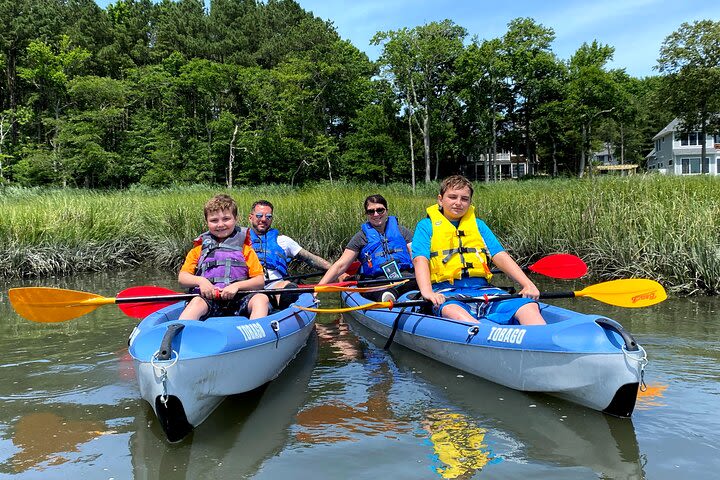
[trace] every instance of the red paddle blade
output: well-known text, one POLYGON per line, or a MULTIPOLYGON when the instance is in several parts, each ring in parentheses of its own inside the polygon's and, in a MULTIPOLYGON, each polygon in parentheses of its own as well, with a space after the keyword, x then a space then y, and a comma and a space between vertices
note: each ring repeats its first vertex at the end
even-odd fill
MULTIPOLYGON (((147 302, 131 303, 120 303, 118 306, 122 312, 131 317, 136 318, 143 318, 167 306, 174 304, 177 300, 169 301, 147 302)), ((125 289, 117 294, 115 298, 140 297, 168 295, 173 295, 179 293, 172 290, 161 287, 153 286, 139 286, 125 289)))
POLYGON ((587 273, 587 266, 582 259, 574 255, 568 254, 554 254, 542 258, 532 265, 528 267, 530 271, 553 278, 564 279, 575 279, 580 278, 587 273))
POLYGON ((357 261, 357 260, 350 264, 345 273, 351 276, 356 275, 361 265, 360 261, 357 261))

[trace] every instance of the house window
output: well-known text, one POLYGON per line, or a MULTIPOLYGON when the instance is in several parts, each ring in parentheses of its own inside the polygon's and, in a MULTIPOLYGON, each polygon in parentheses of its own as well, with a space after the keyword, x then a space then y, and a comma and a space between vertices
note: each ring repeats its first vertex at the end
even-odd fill
POLYGON ((701 172, 700 165, 700 158, 681 158, 682 166, 682 174, 686 175, 689 174, 698 174, 701 172))
POLYGON ((698 132, 690 132, 689 134, 685 134, 680 137, 680 142, 682 146, 693 145, 701 145, 705 139, 704 135, 698 132))
POLYGON ((673 165, 673 161, 671 158, 668 163, 669 166, 672 166, 673 165))
POLYGON ((710 159, 707 157, 705 157, 702 163, 702 173, 709 173, 709 171, 710 159))

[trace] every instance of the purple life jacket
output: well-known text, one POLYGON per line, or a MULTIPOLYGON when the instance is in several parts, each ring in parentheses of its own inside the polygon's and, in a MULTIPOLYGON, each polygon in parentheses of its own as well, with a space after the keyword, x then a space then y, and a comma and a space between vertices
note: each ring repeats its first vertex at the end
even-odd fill
POLYGON ((240 228, 236 227, 235 232, 221 243, 207 231, 202 234, 195 240, 195 245, 202 244, 201 253, 196 269, 196 274, 206 278, 219 288, 223 288, 228 285, 237 281, 248 279, 249 271, 243 251, 245 240, 247 236, 247 228, 240 228))

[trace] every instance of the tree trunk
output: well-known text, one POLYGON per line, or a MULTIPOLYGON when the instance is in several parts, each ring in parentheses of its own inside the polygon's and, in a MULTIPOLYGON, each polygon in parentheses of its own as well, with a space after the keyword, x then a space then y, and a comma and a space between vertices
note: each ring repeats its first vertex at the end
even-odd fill
POLYGON ((430 127, 429 111, 426 111, 423 120, 423 130, 422 128, 424 150, 425 168, 425 183, 429 183, 431 181, 430 174, 431 165, 430 154, 430 132, 429 125, 430 127))
POLYGON ((411 182, 413 193, 415 193, 416 185, 415 165, 414 148, 411 117, 412 114, 409 109, 408 115, 409 137, 410 148, 411 158, 411 182))
POLYGON ((226 184, 227 188, 233 188, 233 172, 235 153, 234 155, 236 137, 239 127, 236 123, 234 130, 230 143, 227 179, 226 184))
POLYGON ((497 156, 497 125, 495 105, 493 100, 492 113, 492 156, 490 160, 490 173, 492 176, 492 181, 496 182, 495 163, 497 156))
POLYGON ((439 156, 439 152, 436 148, 436 159, 434 176, 434 180, 436 181, 438 180, 439 172, 439 162, 440 164, 439 156))
POLYGON ((582 129, 581 144, 581 152, 579 169, 578 174, 578 178, 583 178, 585 169, 586 159, 585 154, 586 156, 586 146, 588 134, 587 129, 587 125, 583 123, 581 129, 582 129))

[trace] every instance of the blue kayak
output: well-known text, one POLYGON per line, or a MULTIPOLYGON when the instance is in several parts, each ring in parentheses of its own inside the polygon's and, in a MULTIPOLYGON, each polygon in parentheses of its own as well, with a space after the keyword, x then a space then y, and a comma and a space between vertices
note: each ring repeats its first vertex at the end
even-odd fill
MULTIPOLYGON (((250 320, 245 317, 212 317, 202 321, 181 321, 177 320, 185 305, 180 302, 155 312, 141 321, 133 331, 129 340, 129 352, 133 358, 141 395, 152 407, 169 441, 178 442, 210 415, 226 396, 251 391, 274 379, 305 345, 314 326, 315 314, 298 309, 293 306, 260 319, 250 320)), ((316 302, 311 294, 302 294, 296 304, 311 307, 316 302)))
MULTIPOLYGON (((521 391, 547 393, 619 417, 628 417, 632 414, 647 358, 644 350, 618 322, 599 315, 583 314, 540 302, 541 312, 548 325, 542 326, 500 325, 483 318, 477 324, 445 319, 420 311, 420 307, 358 310, 349 313, 355 320, 385 338, 392 337, 394 342, 438 361, 485 379, 521 391), (397 328, 392 336, 394 324, 397 328)), ((350 308, 371 302, 358 293, 342 293, 342 302, 350 308)))

